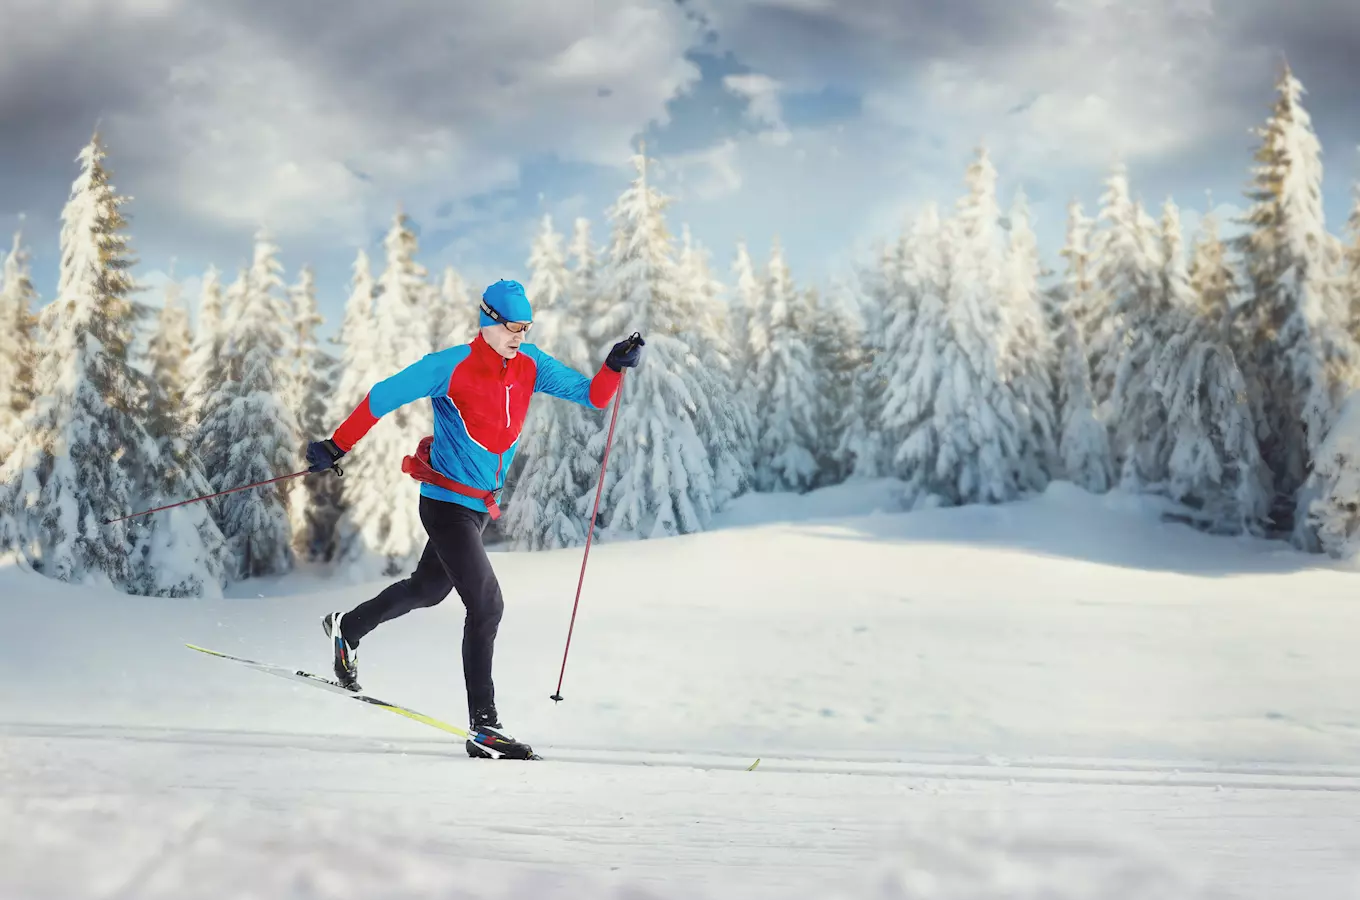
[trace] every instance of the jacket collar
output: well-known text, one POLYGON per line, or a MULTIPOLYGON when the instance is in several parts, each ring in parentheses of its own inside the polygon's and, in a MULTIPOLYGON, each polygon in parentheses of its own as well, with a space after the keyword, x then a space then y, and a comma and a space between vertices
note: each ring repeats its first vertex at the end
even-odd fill
POLYGON ((485 339, 480 330, 470 343, 471 355, 478 365, 499 370, 516 367, 516 371, 521 371, 525 357, 523 350, 512 360, 508 360, 501 356, 485 339))
POLYGON ((490 365, 505 361, 503 357, 486 341, 483 334, 479 331, 471 342, 471 354, 480 363, 490 365))

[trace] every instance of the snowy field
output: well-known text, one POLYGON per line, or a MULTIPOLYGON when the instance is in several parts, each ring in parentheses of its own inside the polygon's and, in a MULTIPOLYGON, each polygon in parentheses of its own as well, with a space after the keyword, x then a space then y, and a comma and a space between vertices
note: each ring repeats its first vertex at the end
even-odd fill
MULTIPOLYGON (((1158 520, 1153 505, 1056 486, 1040 499, 1008 506, 869 515, 884 484, 737 504, 719 530, 695 537, 594 547, 560 704, 552 703, 581 552, 495 556, 508 600, 496 661, 499 706, 507 727, 550 759, 540 763, 472 761, 459 743, 422 724, 187 650, 185 642, 325 673, 328 657, 318 618, 376 592, 309 574, 242 586, 222 602, 145 599, 76 589, 0 568, 0 615, 8 626, 0 676, 0 898, 53 898, 744 898, 1360 898, 1360 574, 1276 544, 1208 537, 1158 520)), ((461 723, 460 606, 456 599, 380 627, 360 651, 361 678, 370 694, 461 723)))

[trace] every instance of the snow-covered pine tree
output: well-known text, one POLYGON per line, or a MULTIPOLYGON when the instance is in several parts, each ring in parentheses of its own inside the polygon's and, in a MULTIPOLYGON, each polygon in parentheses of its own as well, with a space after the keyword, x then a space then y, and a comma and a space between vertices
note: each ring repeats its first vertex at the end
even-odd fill
POLYGON ((714 475, 714 511, 721 511, 752 483, 757 414, 748 394, 739 388, 737 356, 743 351, 734 336, 731 310, 723 296, 724 288, 711 271, 708 251, 692 239, 688 226, 684 226, 678 267, 681 281, 682 314, 680 334, 692 351, 687 360, 699 391, 694 396, 696 429, 707 450, 714 475))
MULTIPOLYGON (((1107 345, 1113 325, 1106 298, 1098 289, 1096 282, 1096 263, 1092 244, 1095 233, 1095 222, 1085 214, 1083 206, 1079 200, 1073 199, 1068 204, 1066 241, 1060 254, 1065 261, 1063 284, 1064 299, 1062 306, 1065 318, 1071 318, 1087 354, 1088 366, 1088 382, 1095 378, 1099 360, 1094 347, 1107 345)), ((1055 321, 1055 329, 1062 334, 1059 323, 1055 321)))
POLYGON ((804 303, 791 276, 780 242, 775 238, 767 268, 762 305, 751 313, 750 332, 755 340, 751 359, 752 369, 745 382, 751 386, 756 403, 757 436, 753 486, 759 491, 806 491, 813 487, 818 473, 818 388, 811 349, 806 338, 806 320, 800 315, 804 303))
POLYGON ((183 287, 177 280, 169 280, 165 286, 162 307, 158 317, 157 328, 148 345, 148 354, 152 381, 165 393, 165 399, 172 409, 181 410, 184 406, 188 389, 186 378, 188 371, 188 360, 193 348, 193 339, 188 312, 182 302, 183 287))
MULTIPOLYGON (((532 243, 528 263, 531 275, 525 290, 534 305, 535 317, 540 309, 547 311, 558 310, 565 305, 565 298, 570 294, 571 276, 561 234, 554 227, 551 215, 544 215, 540 221, 540 228, 532 243)), ((551 353, 555 352, 551 346, 543 343, 543 338, 536 334, 535 342, 551 353)))
POLYGON ((1089 361, 1076 316, 1065 319, 1059 343, 1061 355, 1059 387, 1060 431, 1058 448, 1060 457, 1062 477, 1093 493, 1105 493, 1113 484, 1113 461, 1107 428, 1096 416, 1091 384, 1089 361))
POLYGON ((6 456, 17 437, 17 430, 20 417, 33 401, 33 380, 37 349, 35 338, 37 292, 32 282, 29 267, 29 250, 22 244, 21 234, 16 232, 0 273, 0 460, 6 456))
POLYGON ((340 363, 337 384, 328 415, 332 430, 357 406, 372 385, 368 380, 377 370, 374 359, 374 310, 376 287, 368 254, 360 248, 352 267, 351 290, 347 301, 339 334, 334 338, 340 363))
POLYGON ((1331 557, 1354 561, 1360 554, 1360 429, 1360 391, 1352 391, 1342 405, 1332 427, 1316 453, 1311 478, 1313 495, 1308 507, 1308 526, 1315 535, 1320 549, 1331 557))
POLYGON ((761 323, 767 318, 767 304, 762 278, 758 275, 745 241, 738 241, 732 268, 734 291, 730 301, 731 320, 734 324, 733 335, 734 346, 740 351, 733 357, 736 364, 734 375, 742 383, 746 383, 751 374, 754 359, 767 346, 768 338, 761 323))
POLYGON ((578 310, 588 308, 599 289, 599 267, 598 254, 592 239, 590 220, 584 217, 578 217, 573 224, 573 234, 568 249, 569 266, 571 273, 571 285, 569 293, 572 298, 572 306, 578 310))
POLYGON ((1092 384, 1092 375, 1096 363, 1088 349, 1088 339, 1097 339, 1108 326, 1108 319, 1103 315, 1095 285, 1090 246, 1093 223, 1084 213, 1081 203, 1075 199, 1069 202, 1066 239, 1060 255, 1066 260, 1059 303, 1050 306, 1049 316, 1055 330, 1059 365, 1057 376, 1057 411, 1059 418, 1059 452, 1062 462, 1062 477, 1094 493, 1105 493, 1113 484, 1113 463, 1108 430, 1098 417, 1092 384))
POLYGON ((189 422, 196 429, 201 426, 203 408, 208 398, 224 378, 224 372, 219 356, 224 339, 223 326, 224 305, 219 270, 211 265, 205 273, 202 283, 197 321, 194 329, 190 353, 185 365, 186 402, 189 422))
MULTIPOLYGON (((1092 237, 1091 255, 1095 292, 1093 311, 1088 322, 1088 349, 1095 363, 1092 373, 1094 394, 1101 416, 1113 429, 1118 427, 1120 416, 1114 411, 1116 374, 1155 303, 1159 267, 1157 227, 1131 195, 1126 164, 1118 161, 1107 178, 1097 219, 1103 226, 1092 237)), ((1114 449, 1117 467, 1121 466, 1128 453, 1115 435, 1114 449)), ((1140 396, 1134 389, 1130 396, 1140 396)))
MULTIPOLYGON (((296 393, 294 412, 299 421, 300 437, 297 449, 298 459, 305 459, 307 443, 328 437, 336 426, 329 421, 330 390, 335 381, 336 361, 321 346, 316 332, 325 322, 318 308, 314 273, 310 266, 304 266, 290 291, 295 318, 293 339, 294 357, 292 367, 296 393)), ((308 562, 327 559, 334 540, 334 528, 338 513, 340 485, 335 477, 309 477, 294 486, 290 507, 293 551, 297 559, 308 562)))
POLYGON ((28 563, 44 575, 64 581, 101 584, 125 591, 132 585, 134 573, 130 552, 134 544, 129 522, 103 524, 106 519, 130 514, 137 495, 136 476, 156 450, 143 425, 145 384, 128 357, 138 319, 146 312, 130 298, 135 289, 128 270, 133 266, 122 208, 127 201, 110 183, 104 144, 97 133, 79 155, 80 170, 62 214, 61 259, 56 299, 42 311, 44 340, 34 377, 35 401, 24 414, 14 450, 0 465, 0 493, 14 515, 18 541, 28 563))
POLYGON ((955 237, 947 283, 948 338, 941 353, 942 382, 934 409, 941 444, 933 475, 948 487, 946 497, 955 503, 1002 502, 1017 498, 1025 487, 1021 474, 1025 427, 1015 397, 1000 370, 1002 249, 999 234, 999 210, 996 194, 996 172, 985 149, 980 149, 966 174, 967 194, 959 201, 957 227, 949 233, 955 237))
POLYGON ((1194 521, 1199 527, 1217 534, 1262 534, 1270 503, 1269 473, 1258 451, 1255 420, 1246 395, 1246 384, 1233 355, 1213 320, 1200 316, 1192 300, 1165 310, 1167 338, 1153 352, 1151 385, 1164 405, 1166 424, 1167 476, 1164 491, 1171 498, 1195 510, 1194 521))
POLYGON ((1347 229, 1349 241, 1345 246, 1342 278, 1347 321, 1353 339, 1360 341, 1360 184, 1355 187, 1352 210, 1347 222, 1347 229))
MULTIPOLYGON (((196 427, 192 404, 187 401, 186 363, 192 346, 188 313, 180 303, 178 285, 171 281, 149 350, 151 377, 148 387, 147 426, 154 440, 155 451, 144 460, 145 469, 137 473, 137 508, 154 508, 215 491, 194 448, 196 427)), ((196 596, 219 597, 227 579, 231 553, 208 505, 201 503, 178 507, 132 521, 134 578, 131 588, 133 593, 177 597, 196 596)))
POLYGON ((1255 155, 1254 186, 1246 193, 1252 202, 1245 216, 1246 231, 1234 241, 1245 262, 1244 299, 1237 318, 1237 357, 1245 371, 1248 390, 1257 398, 1266 418, 1261 427, 1261 453, 1273 475, 1272 519, 1302 546, 1311 542, 1296 526, 1306 526, 1306 508, 1310 498, 1300 491, 1315 455, 1355 374, 1354 345, 1335 294, 1336 281, 1328 263, 1329 237, 1323 211, 1321 149, 1302 101, 1303 87, 1286 64, 1276 84, 1277 96, 1270 118, 1256 132, 1262 141, 1255 155))
MULTIPOLYGON (((324 436, 329 436, 360 402, 372 383, 366 380, 377 372, 373 359, 374 304, 376 291, 369 257, 365 250, 359 249, 352 267, 351 288, 338 334, 330 338, 335 347, 334 354, 338 361, 334 389, 331 393, 324 436)), ((359 551, 355 544, 357 537, 356 523, 346 514, 352 492, 353 480, 347 477, 340 480, 332 541, 325 554, 326 559, 353 559, 359 551)))
POLYGON ((847 287, 837 282, 827 293, 810 288, 806 293, 812 312, 808 338, 818 385, 817 428, 818 442, 814 454, 818 462, 818 473, 813 483, 817 487, 840 484, 851 475, 850 460, 840 452, 843 437, 841 428, 851 424, 850 413, 856 400, 856 382, 863 368, 865 335, 859 312, 847 287))
POLYGON ((911 229, 902 270, 910 273, 909 294, 912 314, 885 315, 882 326, 884 344, 875 369, 881 373, 883 395, 880 425, 888 450, 887 467, 879 475, 894 475, 906 483, 906 502, 913 506, 930 506, 958 502, 953 475, 961 460, 940 455, 945 449, 937 407, 943 383, 943 357, 951 336, 948 304, 955 240, 952 225, 942 222, 937 205, 927 204, 911 229))
MULTIPOLYGON (((421 438, 432 432, 432 413, 429 404, 420 403, 403 406, 383 418, 352 453, 346 471, 345 517, 358 534, 357 545, 350 549, 349 558, 358 562, 365 553, 379 562, 383 577, 412 569, 427 540, 418 512, 418 486, 400 469, 401 458, 414 452, 421 438)), ((371 367, 362 376, 349 401, 345 416, 360 402, 370 386, 412 364, 434 350, 422 303, 427 272, 417 260, 419 245, 407 214, 398 210, 384 241, 385 267, 377 285, 373 327, 366 340, 371 343, 371 367)))
POLYGON ((1192 248, 1189 271, 1190 287, 1201 317, 1210 324, 1213 333, 1222 341, 1229 341, 1233 310, 1238 293, 1237 275, 1227 253, 1227 247, 1220 236, 1218 219, 1211 204, 1203 217, 1192 248))
POLYGON ((528 459, 518 476, 512 501, 507 499, 501 532, 515 550, 536 550, 578 546, 585 541, 588 522, 578 511, 579 498, 593 490, 598 472, 591 469, 585 449, 597 429, 594 423, 577 413, 560 407, 575 405, 543 397, 535 402, 546 411, 538 417, 533 431, 523 436, 521 451, 528 459))
MULTIPOLYGON (((17 439, 21 418, 33 401, 33 376, 37 358, 36 325, 36 292, 29 273, 29 254, 17 231, 0 273, 0 461, 8 457, 17 439)), ((0 481, 0 561, 10 561, 10 552, 17 546, 19 530, 11 507, 18 497, 10 497, 0 481)))
MULTIPOLYGON (((277 342, 282 351, 269 362, 276 393, 291 414, 290 419, 293 424, 292 444, 303 446, 301 433, 297 425, 297 411, 300 407, 302 394, 296 368, 297 346, 297 315, 293 305, 293 297, 285 283, 283 266, 278 259, 280 249, 266 229, 260 228, 255 236, 253 257, 248 279, 249 289, 264 296, 259 308, 261 316, 268 310, 268 320, 261 319, 261 328, 266 324, 277 333, 277 342)), ((285 498, 291 493, 293 484, 285 488, 285 498)))
MULTIPOLYGON (((201 453, 216 491, 286 475, 303 467, 297 453, 297 422, 292 410, 285 405, 275 373, 287 355, 286 337, 278 323, 279 306, 275 298, 253 284, 253 269, 242 269, 237 280, 227 289, 223 313, 223 341, 219 355, 224 378, 207 397, 203 407, 200 434, 201 453)), ((230 549, 229 580, 290 572, 294 562, 286 498, 278 483, 228 495, 216 501, 217 520, 230 549)))
POLYGON ((1160 261, 1158 307, 1161 313, 1196 313, 1200 307, 1190 278, 1179 209, 1175 202, 1168 198, 1164 205, 1160 231, 1161 245, 1158 257, 1160 261))
POLYGON ((918 308, 921 285, 916 282, 917 273, 908 270, 907 261, 911 256, 912 229, 904 228, 900 240, 876 249, 876 265, 869 265, 859 272, 854 284, 846 287, 853 294, 846 304, 854 310, 861 339, 856 355, 849 401, 836 428, 838 439, 836 457, 849 477, 877 479, 893 468, 886 432, 881 425, 886 391, 894 361, 887 351, 886 337, 890 332, 908 334, 918 308))
POLYGON ((21 564, 23 560, 23 554, 18 550, 21 539, 19 526, 14 517, 12 506, 14 500, 4 488, 4 484, 0 484, 0 565, 21 564))
MULTIPOLYGON (((699 531, 706 527, 713 511, 716 490, 711 464, 695 420, 697 384, 693 368, 685 364, 690 351, 680 336, 682 303, 681 286, 673 243, 663 215, 669 200, 648 183, 645 149, 632 158, 638 174, 609 210, 613 233, 596 314, 587 315, 590 337, 601 350, 637 331, 648 341, 640 367, 625 373, 613 449, 610 455, 602 511, 608 536, 649 538, 699 531)), ((601 415, 601 428, 590 443, 590 456, 597 469, 602 455, 609 422, 601 415)), ((583 496, 578 507, 588 516, 593 497, 583 496)))
MULTIPOLYGON (((132 555, 136 567, 131 593, 154 596, 219 598, 229 577, 232 553, 208 506, 200 503, 177 507, 157 513, 133 529, 138 541, 132 555)), ((185 433, 159 416, 170 408, 159 401, 147 422, 157 431, 158 452, 140 482, 138 507, 155 508, 215 491, 185 433)))
POLYGON ((1053 382, 1055 347, 1045 318, 1040 292, 1041 265, 1037 241, 1031 226, 1028 201, 1022 190, 1017 194, 1009 215, 1010 230, 1005 262, 1003 309, 1004 329, 1001 342, 1001 372, 1015 396, 1025 442, 1022 454, 1022 485, 1024 490, 1041 491, 1060 469, 1058 458, 1058 427, 1054 401, 1055 393, 1053 382))
POLYGON ((1096 363, 1088 349, 1088 340, 1097 340, 1108 327, 1108 318, 1102 314, 1091 258, 1091 237, 1093 224, 1081 207, 1081 201, 1071 199, 1068 204, 1068 234, 1059 254, 1065 261, 1059 304, 1050 307, 1050 321, 1057 333, 1058 357, 1058 454, 1062 459, 1062 477, 1096 494, 1103 494, 1110 489, 1113 480, 1110 433, 1096 414, 1096 403, 1090 380, 1096 363))
POLYGON ((463 276, 453 266, 446 266, 439 286, 437 304, 439 315, 432 317, 435 329, 433 346, 437 350, 470 342, 475 338, 479 328, 477 303, 473 301, 471 292, 463 276))
POLYGON ((1164 406, 1151 385, 1151 359, 1167 335, 1164 315, 1167 300, 1162 284, 1162 239, 1157 225, 1130 196, 1126 168, 1120 162, 1108 178, 1100 219, 1108 226, 1097 237, 1097 285, 1113 318, 1112 328, 1093 377, 1098 402, 1105 402, 1102 418, 1109 424, 1116 469, 1121 484, 1130 491, 1159 491, 1166 479, 1167 438, 1164 406))
MULTIPOLYGON (((219 287, 217 269, 211 269, 204 286, 202 318, 190 364, 195 370, 190 389, 200 455, 213 485, 217 483, 217 474, 227 465, 232 449, 232 436, 229 429, 230 408, 239 385, 241 347, 235 330, 246 303, 248 272, 241 266, 234 281, 222 292, 219 287), (209 327, 215 318, 215 327, 209 327)), ((207 501, 219 526, 223 525, 221 501, 207 501)), ((229 579, 236 579, 236 562, 229 562, 229 579)))

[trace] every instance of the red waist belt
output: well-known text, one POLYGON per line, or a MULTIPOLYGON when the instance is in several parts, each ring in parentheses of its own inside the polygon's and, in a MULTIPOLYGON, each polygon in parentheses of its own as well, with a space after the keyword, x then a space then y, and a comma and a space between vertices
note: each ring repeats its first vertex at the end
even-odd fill
POLYGON ((417 481, 434 485, 467 496, 482 500, 493 520, 499 518, 501 511, 496 500, 497 492, 474 488, 454 481, 433 468, 430 458, 430 450, 434 436, 426 436, 420 442, 415 456, 404 456, 402 463, 402 471, 410 475, 417 481))

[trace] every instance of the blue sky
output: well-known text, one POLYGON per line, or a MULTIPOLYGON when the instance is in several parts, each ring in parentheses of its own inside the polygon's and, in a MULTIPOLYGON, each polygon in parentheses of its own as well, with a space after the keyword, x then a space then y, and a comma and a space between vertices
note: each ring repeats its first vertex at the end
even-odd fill
POLYGON ((675 200, 668 219, 675 233, 686 222, 725 278, 739 239, 762 261, 777 236, 800 283, 825 284, 869 252, 871 241, 892 237, 923 202, 954 203, 974 147, 985 142, 1000 173, 1003 205, 1022 187, 1030 198, 1046 260, 1055 265, 1068 199, 1078 196, 1094 214, 1104 176, 1116 157, 1128 162, 1135 194, 1156 211, 1172 195, 1193 228, 1210 192, 1227 216, 1242 204, 1255 138, 1248 132, 1266 116, 1280 62, 1286 56, 1309 93, 1305 99, 1324 147, 1328 221, 1339 232, 1360 170, 1360 120, 1351 113, 1353 84, 1360 83, 1360 5, 1339 0, 1303 0, 1283 12, 1265 1, 1156 0, 1115 4, 1100 0, 840 0, 565 0, 499 4, 412 2, 382 9, 363 3, 153 0, 65 0, 19 6, 17 26, 0 37, 0 230, 23 228, 44 302, 55 289, 60 211, 76 171, 74 157, 97 125, 107 140, 116 186, 131 197, 132 234, 144 283, 159 284, 171 268, 193 290, 209 263, 229 273, 248 258, 254 228, 266 224, 280 245, 289 281, 304 262, 316 269, 323 314, 337 323, 355 250, 366 245, 380 265, 380 240, 399 204, 414 217, 432 274, 452 263, 476 286, 503 276, 525 279, 529 242, 545 212, 565 231, 579 214, 591 218, 597 243, 607 237, 606 209, 631 178, 630 153, 645 138, 658 185, 675 200))

